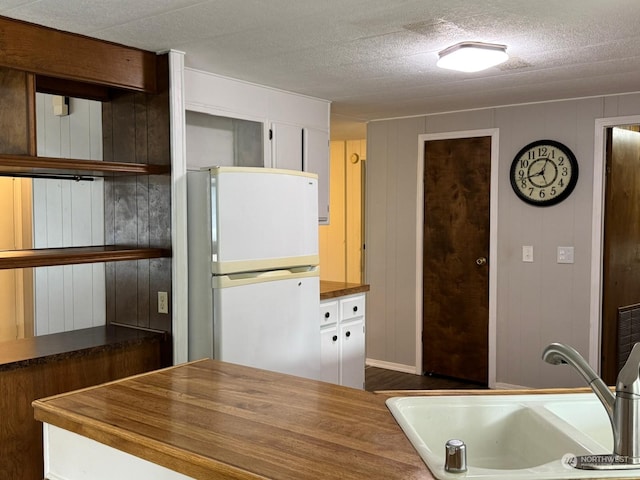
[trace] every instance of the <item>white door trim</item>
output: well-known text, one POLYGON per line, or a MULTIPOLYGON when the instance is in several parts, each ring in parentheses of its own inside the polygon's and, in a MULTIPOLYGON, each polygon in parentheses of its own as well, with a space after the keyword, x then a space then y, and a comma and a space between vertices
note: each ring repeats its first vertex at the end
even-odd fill
POLYGON ((603 282, 602 275, 602 268, 604 241, 604 220, 606 148, 606 141, 605 132, 606 128, 621 125, 635 125, 640 124, 640 115, 600 118, 595 119, 593 183, 592 232, 591 267, 590 318, 589 345, 589 363, 596 372, 600 372, 601 362, 601 338, 602 286, 603 282))
POLYGON ((497 300, 497 220, 499 167, 499 128, 427 134, 418 135, 418 161, 417 184, 418 200, 416 222, 417 226, 416 231, 417 238, 416 245, 416 315, 416 374, 422 374, 422 314, 423 310, 422 299, 423 280, 422 276, 423 252, 424 188, 423 184, 424 168, 424 143, 428 141, 448 139, 480 137, 491 136, 490 211, 489 269, 489 312, 488 335, 488 388, 495 388, 496 380, 496 334, 497 314, 496 310, 497 300))
POLYGON ((173 363, 178 364, 186 362, 188 358, 188 312, 187 223, 186 158, 186 136, 184 94, 184 53, 176 50, 169 50, 170 90, 170 120, 172 179, 171 192, 172 242, 172 319, 173 363))

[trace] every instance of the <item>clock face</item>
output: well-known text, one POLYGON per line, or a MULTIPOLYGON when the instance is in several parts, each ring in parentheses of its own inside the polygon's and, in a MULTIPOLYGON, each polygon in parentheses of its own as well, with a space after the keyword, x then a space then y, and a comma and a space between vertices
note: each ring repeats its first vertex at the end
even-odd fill
POLYGON ((525 202, 538 206, 547 206, 556 204, 568 197, 575 187, 578 177, 578 165, 575 157, 569 148, 558 142, 550 140, 540 140, 527 145, 518 152, 512 163, 510 173, 511 184, 514 191, 525 202))

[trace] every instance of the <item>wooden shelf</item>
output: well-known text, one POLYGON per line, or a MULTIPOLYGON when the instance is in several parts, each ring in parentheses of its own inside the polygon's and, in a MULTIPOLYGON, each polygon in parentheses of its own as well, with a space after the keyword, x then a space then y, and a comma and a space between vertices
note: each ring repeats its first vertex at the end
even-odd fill
POLYGON ((134 260, 171 257, 170 249, 154 248, 142 248, 122 246, 91 246, 89 247, 75 247, 44 249, 12 250, 0 251, 0 269, 29 268, 33 267, 91 263, 134 260))
POLYGON ((171 165, 161 165, 117 162, 107 162, 91 160, 83 160, 64 158, 59 158, 4 154, 0 154, 0 174, 29 176, 30 175, 57 175, 73 177, 78 176, 100 176, 123 175, 160 175, 169 174, 171 170, 171 165))

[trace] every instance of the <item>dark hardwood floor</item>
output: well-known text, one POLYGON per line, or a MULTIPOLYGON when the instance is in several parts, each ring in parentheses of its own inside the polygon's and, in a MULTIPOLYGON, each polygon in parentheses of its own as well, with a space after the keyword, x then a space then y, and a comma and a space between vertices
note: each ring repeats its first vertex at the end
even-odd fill
POLYGON ((365 369, 365 389, 368 391, 393 390, 426 390, 449 389, 479 389, 486 388, 486 385, 482 385, 462 380, 444 377, 419 375, 399 372, 375 367, 367 366, 365 369))

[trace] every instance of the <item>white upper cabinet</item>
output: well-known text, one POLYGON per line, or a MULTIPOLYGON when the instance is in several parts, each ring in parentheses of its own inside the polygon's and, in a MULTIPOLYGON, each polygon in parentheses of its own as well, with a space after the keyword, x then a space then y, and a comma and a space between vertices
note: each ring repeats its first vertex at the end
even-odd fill
MULTIPOLYGON (((231 128, 211 127, 214 122, 220 123, 220 118, 245 120, 242 125, 257 122, 262 125, 262 166, 311 172, 318 175, 318 215, 320 224, 329 222, 329 133, 330 101, 300 95, 192 69, 184 68, 185 85, 184 91, 187 122, 187 166, 191 169, 218 165, 241 164, 237 153, 249 149, 251 162, 260 157, 254 150, 252 141, 249 146, 245 145, 246 132, 231 128), (207 119, 192 112, 218 117, 214 119, 207 119)), ((259 138, 252 128, 251 139, 259 138)))
POLYGON ((271 124, 271 130, 270 134, 271 140, 272 164, 274 168, 303 171, 303 136, 304 130, 301 126, 275 122, 271 124))
POLYGON ((329 224, 329 175, 330 171, 329 148, 329 133, 328 131, 311 128, 304 128, 304 141, 303 170, 318 175, 318 214, 320 224, 329 224))

